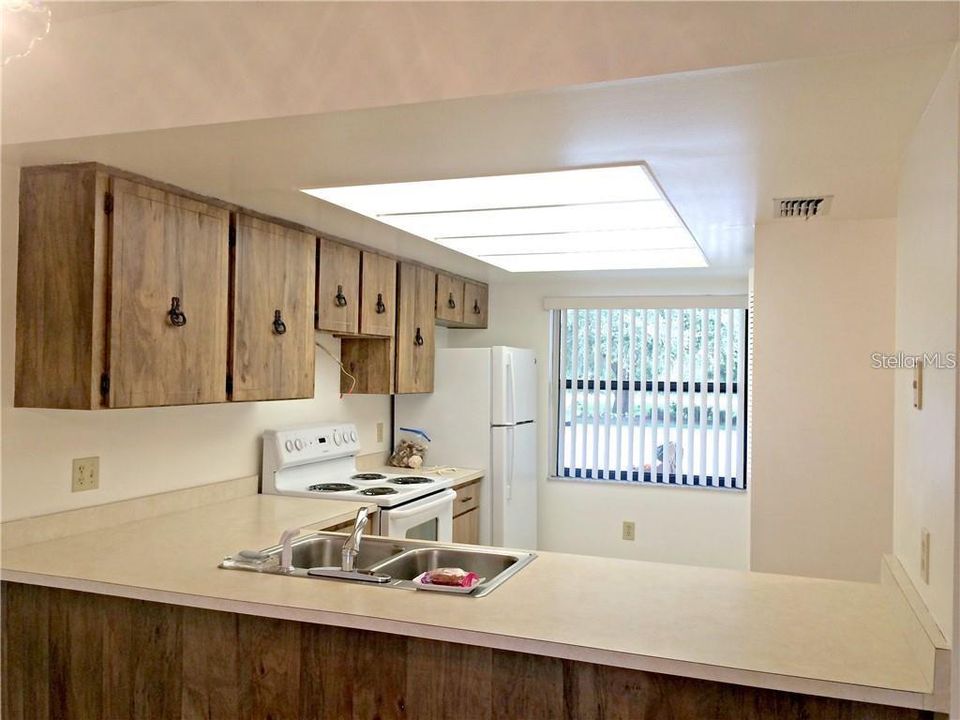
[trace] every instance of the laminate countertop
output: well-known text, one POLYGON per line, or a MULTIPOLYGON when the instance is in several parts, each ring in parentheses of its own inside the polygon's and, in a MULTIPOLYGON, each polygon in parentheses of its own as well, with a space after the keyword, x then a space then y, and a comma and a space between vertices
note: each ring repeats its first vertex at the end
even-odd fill
POLYGON ((699 678, 910 707, 930 707, 933 682, 911 645, 908 628, 887 586, 545 552, 490 595, 479 599, 326 580, 312 580, 218 569, 219 560, 244 548, 258 549, 275 544, 284 528, 331 526, 353 516, 361 504, 303 498, 248 495, 2 551, 3 580, 463 643, 699 678))

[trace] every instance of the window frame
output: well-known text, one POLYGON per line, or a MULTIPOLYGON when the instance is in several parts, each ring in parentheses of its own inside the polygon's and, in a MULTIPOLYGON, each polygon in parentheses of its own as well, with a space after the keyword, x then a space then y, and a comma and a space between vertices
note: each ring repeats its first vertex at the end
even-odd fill
MULTIPOLYGON (((643 298, 636 298, 636 304, 619 302, 614 306, 597 306, 585 297, 582 305, 566 307, 547 307, 550 313, 550 424, 548 436, 549 465, 551 469, 548 480, 564 482, 595 483, 660 487, 671 487, 741 493, 747 492, 749 484, 749 442, 751 366, 751 308, 746 304, 736 304, 733 309, 743 314, 738 352, 743 371, 742 384, 737 381, 730 383, 733 395, 742 391, 743 397, 740 410, 743 418, 739 442, 741 457, 740 467, 743 474, 740 485, 714 484, 714 476, 692 476, 698 481, 693 483, 678 482, 676 473, 671 474, 634 470, 609 471, 577 468, 566 474, 559 453, 559 429, 566 426, 564 393, 573 388, 574 380, 562 378, 563 329, 561 320, 566 310, 646 310, 691 308, 702 309, 727 308, 731 306, 716 304, 716 298, 704 297, 691 304, 690 299, 677 303, 646 303, 643 298)), ((622 383, 618 380, 586 380, 576 379, 577 389, 605 391, 609 383, 611 392, 617 391, 622 383)), ((668 381, 633 380, 633 390, 651 392, 665 392, 668 381)), ((693 393, 701 392, 705 383, 707 393, 714 392, 716 381, 693 381, 693 393)), ((675 393, 679 384, 681 394, 689 391, 690 381, 669 381, 670 391, 675 393)), ((719 395, 726 394, 727 382, 719 382, 719 395)))

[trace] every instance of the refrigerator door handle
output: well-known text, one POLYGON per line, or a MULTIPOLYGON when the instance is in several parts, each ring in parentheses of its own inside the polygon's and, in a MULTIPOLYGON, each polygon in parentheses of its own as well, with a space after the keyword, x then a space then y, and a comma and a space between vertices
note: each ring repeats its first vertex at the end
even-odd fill
POLYGON ((508 502, 512 499, 512 490, 514 477, 515 449, 515 444, 514 431, 511 430, 506 433, 507 437, 506 458, 507 462, 505 482, 505 495, 508 502))
POLYGON ((506 382, 506 393, 507 413, 505 419, 506 423, 511 425, 516 423, 516 398, 515 371, 512 353, 506 353, 506 369, 507 373, 506 382))

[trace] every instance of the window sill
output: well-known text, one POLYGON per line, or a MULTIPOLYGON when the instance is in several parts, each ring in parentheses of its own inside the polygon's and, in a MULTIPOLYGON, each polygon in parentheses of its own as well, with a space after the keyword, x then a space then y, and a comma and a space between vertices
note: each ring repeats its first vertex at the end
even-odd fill
POLYGON ((565 483, 596 485, 632 486, 655 489, 671 489, 689 491, 700 491, 741 494, 746 494, 747 489, 713 486, 672 484, 668 483, 656 483, 625 480, 593 479, 550 475, 546 478, 548 482, 554 481, 565 483))

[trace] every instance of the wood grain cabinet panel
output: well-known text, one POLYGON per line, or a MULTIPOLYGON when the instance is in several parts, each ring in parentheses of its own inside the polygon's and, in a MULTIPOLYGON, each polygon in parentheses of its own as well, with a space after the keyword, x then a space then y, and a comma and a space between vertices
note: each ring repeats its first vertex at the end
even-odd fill
POLYGON ((461 325, 464 320, 464 280, 442 273, 438 273, 436 283, 436 320, 441 324, 461 325))
POLYGON ((0 671, 4 720, 92 718, 237 719, 255 718, 344 720, 365 718, 431 720, 608 719, 660 720, 932 720, 933 712, 804 695, 494 649, 331 626, 228 613, 6 582, 1 587, 3 661, 0 671))
POLYGON ((109 401, 110 407, 132 407, 220 402, 226 401, 225 371, 227 356, 228 312, 229 211, 124 179, 112 179, 113 204, 112 221, 112 277, 110 341, 110 382, 109 401))
POLYGON ((232 400, 239 401, 306 398, 314 397, 314 371, 313 314, 315 271, 315 237, 307 233, 240 214, 236 218, 236 242, 234 257, 233 327, 231 351, 232 400))
POLYGON ((360 300, 360 318, 359 333, 364 335, 392 337, 395 331, 396 315, 396 279, 397 265, 395 260, 379 254, 363 251, 361 259, 360 300))
POLYGON ((18 278, 16 406, 65 408, 132 407, 217 402, 226 400, 226 387, 229 211, 166 187, 111 174, 93 163, 30 168, 22 170, 18 278))
POLYGON ((465 544, 479 544, 479 509, 472 509, 453 518, 453 542, 465 544))
POLYGON ((435 301, 436 273, 426 267, 401 262, 398 274, 398 313, 396 347, 396 375, 395 392, 399 394, 432 392, 434 385, 435 335, 435 301))
POLYGON ((482 328, 488 328, 488 286, 484 284, 465 281, 464 286, 464 295, 463 322, 465 327, 482 328))
POLYGON ((358 334, 359 328, 360 252, 357 248, 340 243, 322 236, 318 241, 318 251, 316 299, 316 329, 340 334, 358 334))

